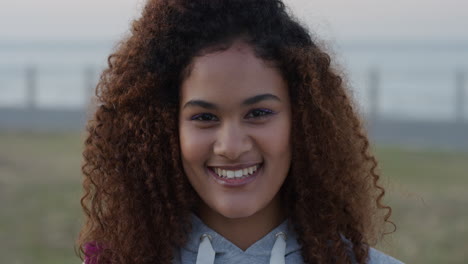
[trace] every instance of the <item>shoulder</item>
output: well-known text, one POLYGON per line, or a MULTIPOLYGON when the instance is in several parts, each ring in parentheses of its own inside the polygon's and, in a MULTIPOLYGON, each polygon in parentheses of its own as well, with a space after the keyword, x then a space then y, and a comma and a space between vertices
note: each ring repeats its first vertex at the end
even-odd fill
MULTIPOLYGON (((369 247, 368 257, 368 261, 367 264, 402 264, 404 263, 376 249, 375 248, 369 247)), ((353 263, 357 263, 356 262, 355 256, 352 249, 353 245, 350 240, 349 240, 345 237, 342 235, 340 235, 343 241, 349 246, 348 250, 348 254, 349 253, 353 263)))
POLYGON ((369 264, 402 264, 404 263, 378 250, 373 248, 369 248, 368 263, 369 264))

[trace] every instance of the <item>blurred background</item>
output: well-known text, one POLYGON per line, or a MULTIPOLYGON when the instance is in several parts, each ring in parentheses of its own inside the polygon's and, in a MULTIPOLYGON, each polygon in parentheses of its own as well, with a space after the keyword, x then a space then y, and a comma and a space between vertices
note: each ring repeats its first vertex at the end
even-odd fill
MULTIPOLYGON (((342 72, 372 140, 372 147, 379 161, 382 180, 387 189, 386 201, 394 208, 392 218, 398 230, 383 240, 377 248, 407 263, 468 263, 468 2, 463 0, 402 0, 384 1, 362 0, 347 1, 327 0, 284 0, 295 14, 317 37, 317 42, 331 54, 335 68, 342 72)), ((90 114, 88 108, 100 73, 106 65, 107 58, 118 41, 127 35, 131 21, 138 17, 145 1, 139 0, 41 0, 1 0, 0 6, 0 254, 3 263, 82 263, 75 255, 73 246, 83 220, 79 201, 81 194, 81 155, 85 121, 90 114)))

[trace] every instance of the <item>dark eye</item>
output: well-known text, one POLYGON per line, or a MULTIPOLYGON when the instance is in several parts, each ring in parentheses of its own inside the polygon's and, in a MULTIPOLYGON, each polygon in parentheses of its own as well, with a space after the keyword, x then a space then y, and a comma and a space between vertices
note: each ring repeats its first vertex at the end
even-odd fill
POLYGON ((194 115, 191 119, 191 120, 200 121, 218 121, 217 117, 215 115, 208 113, 202 113, 200 114, 194 115))
POLYGON ((268 116, 272 114, 274 114, 274 112, 268 109, 255 109, 251 111, 247 114, 248 119, 249 118, 260 118, 268 116))

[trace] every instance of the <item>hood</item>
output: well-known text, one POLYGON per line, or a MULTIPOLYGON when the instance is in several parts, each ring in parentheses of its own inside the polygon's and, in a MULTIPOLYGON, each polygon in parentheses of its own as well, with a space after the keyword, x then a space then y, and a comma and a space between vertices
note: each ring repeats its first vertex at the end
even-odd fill
POLYGON ((262 256, 270 258, 270 263, 284 263, 285 256, 300 251, 301 247, 297 241, 297 235, 294 231, 288 220, 286 220, 262 238, 253 244, 244 251, 204 224, 201 219, 192 213, 192 231, 189 235, 184 249, 197 255, 197 264, 202 263, 213 264, 215 257, 226 257, 230 259, 237 258, 243 258, 258 257, 262 256))

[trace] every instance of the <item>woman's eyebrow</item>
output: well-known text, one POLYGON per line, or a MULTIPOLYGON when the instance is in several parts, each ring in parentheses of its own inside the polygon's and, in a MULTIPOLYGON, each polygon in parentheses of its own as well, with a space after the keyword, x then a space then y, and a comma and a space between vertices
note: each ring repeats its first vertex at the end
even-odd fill
MULTIPOLYGON (((264 100, 270 100, 281 101, 278 97, 272 94, 261 94, 245 99, 241 104, 245 106, 254 104, 264 100)), ((184 104, 183 109, 192 106, 192 107, 196 106, 208 109, 212 109, 212 110, 220 108, 215 104, 203 100, 195 99, 191 100, 184 104)))
POLYGON ((216 104, 210 103, 206 101, 196 99, 198 100, 191 100, 184 104, 183 109, 184 109, 187 107, 194 107, 196 106, 208 109, 212 109, 213 110, 218 108, 218 106, 216 104))
POLYGON ((243 101, 242 105, 251 105, 264 100, 272 100, 281 101, 278 97, 272 94, 260 94, 247 99, 243 101))

